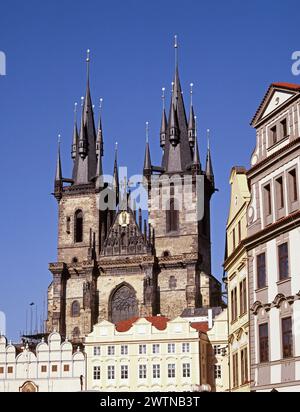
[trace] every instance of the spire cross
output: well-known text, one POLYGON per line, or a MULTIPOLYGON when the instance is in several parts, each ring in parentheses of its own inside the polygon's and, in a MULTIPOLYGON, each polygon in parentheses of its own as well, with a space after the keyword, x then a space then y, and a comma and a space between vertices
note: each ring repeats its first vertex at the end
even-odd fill
POLYGON ((210 149, 210 129, 207 129, 207 147, 209 151, 210 149))
POLYGON ((194 84, 192 83, 190 83, 190 101, 191 107, 193 104, 193 88, 194 84))
POLYGON ((163 87, 162 90, 162 96, 163 108, 165 111, 165 87, 163 87))
POLYGON ((146 125, 146 143, 150 142, 149 141, 149 123, 147 120, 146 125))

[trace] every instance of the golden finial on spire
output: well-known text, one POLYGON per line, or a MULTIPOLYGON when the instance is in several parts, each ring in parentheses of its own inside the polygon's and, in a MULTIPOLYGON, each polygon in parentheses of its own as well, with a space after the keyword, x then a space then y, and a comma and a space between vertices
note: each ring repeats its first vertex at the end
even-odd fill
POLYGON ((193 88, 194 84, 192 83, 190 83, 190 94, 191 98, 190 96, 190 103, 192 107, 193 104, 193 88))
POLYGON ((148 144, 149 140, 149 123, 147 120, 146 125, 146 141, 148 144))
POLYGON ((207 149, 210 150, 210 129, 207 129, 207 149))

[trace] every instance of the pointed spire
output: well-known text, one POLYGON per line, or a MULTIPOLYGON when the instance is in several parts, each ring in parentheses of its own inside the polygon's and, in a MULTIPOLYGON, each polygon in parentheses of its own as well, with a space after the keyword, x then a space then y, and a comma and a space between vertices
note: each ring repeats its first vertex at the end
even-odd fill
POLYGON ((190 102, 190 109, 188 125, 188 131, 189 143, 191 147, 194 147, 195 141, 195 116, 193 106, 193 83, 191 83, 190 86, 190 97, 191 95, 190 102))
POLYGON ((214 176, 212 163, 210 147, 210 131, 211 130, 207 129, 207 148, 206 167, 206 175, 208 179, 208 181, 209 179, 214 187, 214 176))
POLYGON ((194 147, 193 162, 192 169, 197 175, 201 170, 201 166, 199 152, 198 148, 197 133, 196 116, 194 117, 195 127, 195 134, 194 147))
POLYGON ((56 166, 55 180, 54 187, 54 194, 55 198, 59 201, 61 199, 62 195, 63 184, 62 177, 62 170, 61 161, 60 150, 61 136, 59 133, 58 138, 58 148, 56 166))
POLYGON ((104 155, 103 140, 103 135, 102 122, 101 115, 103 100, 103 98, 100 98, 99 113, 98 128, 97 132, 96 147, 96 153, 98 157, 100 153, 101 157, 102 156, 104 155))
POLYGON ((179 127, 177 115, 174 105, 175 104, 172 104, 171 109, 169 125, 169 135, 170 133, 169 139, 172 145, 173 143, 174 147, 179 141, 179 127))
POLYGON ((72 149, 71 153, 73 161, 75 159, 77 155, 78 145, 79 135, 78 137, 77 119, 77 102, 75 102, 74 107, 74 126, 73 130, 72 149))
POLYGON ((81 158, 83 159, 86 157, 87 153, 87 143, 86 130, 84 124, 84 102, 85 100, 83 96, 82 95, 81 100, 82 112, 80 130, 79 139, 78 152, 81 158))
POLYGON ((143 173, 144 171, 144 176, 148 176, 151 175, 152 166, 151 161, 150 151, 149 144, 149 122, 146 122, 146 146, 145 151, 144 166, 143 173))
POLYGON ((113 179, 113 191, 115 192, 116 200, 116 205, 118 205, 119 201, 119 193, 120 191, 119 184, 118 165, 117 160, 118 148, 118 144, 116 141, 115 148, 115 158, 114 162, 113 179))
POLYGON ((160 134, 160 145, 163 149, 165 146, 167 129, 167 120, 165 108, 165 89, 163 86, 162 91, 162 99, 163 105, 162 116, 160 134))

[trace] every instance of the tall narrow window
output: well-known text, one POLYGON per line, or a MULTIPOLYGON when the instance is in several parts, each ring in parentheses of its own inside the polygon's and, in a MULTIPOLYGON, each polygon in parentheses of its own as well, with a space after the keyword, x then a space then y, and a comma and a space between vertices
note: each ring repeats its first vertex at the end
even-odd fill
POLYGON ((100 380, 101 376, 100 374, 101 372, 100 366, 94 366, 93 369, 93 379, 96 380, 100 380))
POLYGON ((243 302, 243 309, 244 309, 242 313, 243 313, 243 314, 247 312, 247 282, 246 278, 242 281, 243 287, 243 294, 242 298, 243 302))
POLYGON ((248 382, 248 359, 247 348, 244 348, 241 352, 241 384, 244 384, 248 382))
POLYGON ((128 365, 121 365, 121 379, 128 379, 128 365))
POLYGON ((232 356, 233 370, 233 386, 234 388, 238 386, 239 384, 239 380, 238 357, 238 353, 236 353, 232 356))
POLYGON ((236 246, 236 240, 235 231, 235 227, 232 232, 232 238, 233 250, 235 250, 236 246))
POLYGON ((287 121, 286 117, 285 119, 284 119, 280 122, 281 128, 281 137, 284 138, 288 136, 287 121))
POLYGON ((240 245, 241 242, 241 221, 239 221, 238 224, 238 241, 240 245))
POLYGON ((257 287, 258 289, 262 288, 266 286, 266 257, 265 253, 263 253, 257 256, 257 287))
POLYGON ((153 378, 156 379, 160 378, 160 364, 154 364, 153 367, 153 378))
POLYGON ((289 185, 290 201, 292 202, 296 202, 298 199, 298 187, 297 178, 296 169, 294 169, 289 172, 289 185))
POLYGON ((146 364, 142 364, 142 366, 140 363, 139 368, 139 379, 146 379, 147 377, 147 366, 146 364))
POLYGON ((244 283, 240 282, 239 287, 239 291, 240 307, 240 314, 243 314, 244 313, 244 309, 243 294, 243 284, 244 283))
POLYGON ((282 344, 283 358, 288 358, 293 356, 293 343, 292 324, 292 320, 291 316, 286 318, 282 319, 282 344))
POLYGON ((166 211, 166 226, 167 232, 178 231, 178 226, 179 214, 177 208, 176 202, 174 198, 171 198, 170 201, 169 206, 169 210, 166 211))
POLYGON ((237 287, 235 287, 231 292, 231 312, 232 322, 234 322, 237 318, 237 287))
POLYGON ((175 364, 168 364, 168 378, 175 378, 175 364))
POLYGON ((276 125, 271 128, 270 129, 271 141, 271 145, 273 145, 277 143, 277 127, 276 125))
POLYGON ((182 376, 185 378, 189 378, 191 374, 191 372, 190 363, 183 363, 183 372, 182 376))
POLYGON ((113 365, 109 365, 107 371, 107 376, 108 380, 112 380, 115 379, 115 366, 113 365))
POLYGON ((81 210, 77 210, 75 213, 74 225, 75 237, 75 242, 78 243, 82 242, 83 240, 83 214, 81 210))
POLYGON ((272 203, 271 188, 270 184, 269 184, 264 187, 265 209, 265 213, 268 217, 269 216, 272 214, 272 203))
POLYGON ((264 324, 259 325, 259 346, 260 360, 261 364, 263 362, 268 362, 269 360, 269 343, 268 328, 268 324, 266 323, 264 324))
POLYGON ((288 248, 288 244, 286 243, 284 243, 278 246, 279 271, 279 280, 283 280, 288 278, 289 276, 289 263, 288 248))
POLYGON ((71 315, 72 317, 76 317, 80 316, 80 305, 78 301, 76 300, 72 302, 71 309, 71 315))
POLYGON ((66 231, 69 235, 71 228, 71 218, 68 216, 66 219, 66 231))
POLYGON ((276 179, 276 195, 277 205, 280 209, 284 208, 284 192, 283 179, 282 177, 278 177, 280 178, 276 179))

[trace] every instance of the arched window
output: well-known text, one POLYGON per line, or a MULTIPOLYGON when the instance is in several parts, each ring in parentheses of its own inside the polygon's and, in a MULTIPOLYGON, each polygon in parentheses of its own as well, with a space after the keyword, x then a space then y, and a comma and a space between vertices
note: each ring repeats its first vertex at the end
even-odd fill
POLYGON ((116 323, 122 320, 126 320, 135 317, 139 316, 138 303, 135 290, 131 286, 126 284, 122 284, 113 292, 110 298, 109 307, 109 318, 112 323, 116 323))
POLYGON ((176 280, 175 276, 170 276, 169 281, 169 289, 176 289, 177 284, 177 280, 176 280))
POLYGON ((82 242, 83 240, 83 215, 82 210, 78 210, 75 212, 74 227, 74 234, 75 242, 78 243, 82 242))
POLYGON ((79 338, 80 336, 80 329, 77 327, 76 326, 73 330, 72 334, 73 338, 79 338))
POLYGON ((169 204, 169 208, 170 209, 166 210, 166 230, 167 232, 178 231, 178 229, 179 223, 178 225, 179 217, 179 212, 177 207, 176 200, 172 197, 170 200, 169 204))
POLYGON ((80 305, 78 301, 76 300, 77 301, 73 301, 71 307, 71 315, 72 317, 76 317, 80 316, 80 305))

